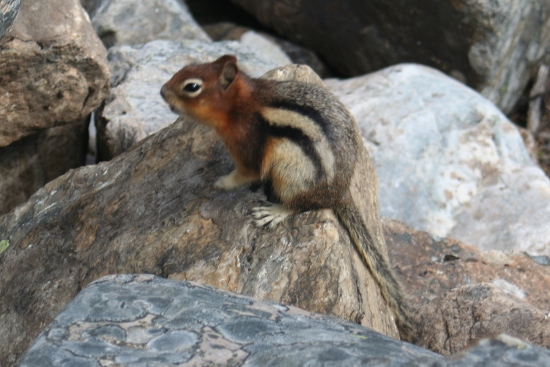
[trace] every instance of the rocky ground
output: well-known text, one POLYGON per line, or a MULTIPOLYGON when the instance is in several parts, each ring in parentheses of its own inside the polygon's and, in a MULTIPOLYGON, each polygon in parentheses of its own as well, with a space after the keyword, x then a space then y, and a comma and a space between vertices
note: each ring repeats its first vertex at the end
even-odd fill
POLYGON ((0 331, 7 342, 0 343, 0 366, 72 366, 176 364, 271 365, 360 365, 368 362, 383 365, 502 366, 547 364, 549 346, 550 226, 550 79, 544 72, 550 53, 550 3, 542 1, 469 2, 410 1, 404 9, 381 0, 367 2, 203 0, 161 0, 151 1, 91 0, 73 1, 26 2, 3 0, 0 9, 0 122, 0 175, 0 331), (236 54, 241 69, 253 77, 301 80, 325 85, 355 116, 365 144, 353 182, 353 194, 377 246, 386 251, 407 292, 417 325, 416 346, 400 342, 393 318, 376 285, 349 242, 348 236, 330 210, 307 212, 287 219, 273 230, 255 228, 249 210, 265 197, 259 186, 222 194, 212 189, 212 181, 233 169, 231 160, 216 134, 190 119, 174 116, 159 95, 160 86, 184 65, 210 61, 226 53, 236 54), (224 292, 179 281, 196 281, 224 292), (91 164, 84 166, 87 148, 91 164), (310 67, 285 66, 294 62, 310 67))

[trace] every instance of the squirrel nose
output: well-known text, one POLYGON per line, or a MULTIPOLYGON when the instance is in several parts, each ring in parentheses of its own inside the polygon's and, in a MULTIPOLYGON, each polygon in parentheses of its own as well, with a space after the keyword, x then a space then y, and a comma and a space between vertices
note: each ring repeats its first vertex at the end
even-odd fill
POLYGON ((163 99, 166 99, 165 94, 165 87, 164 84, 160 91, 160 95, 161 95, 163 99))

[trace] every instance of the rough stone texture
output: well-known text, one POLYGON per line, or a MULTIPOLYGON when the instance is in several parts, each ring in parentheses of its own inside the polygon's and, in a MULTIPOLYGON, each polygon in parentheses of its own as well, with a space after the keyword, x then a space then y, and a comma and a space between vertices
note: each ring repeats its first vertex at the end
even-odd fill
POLYGON ((87 146, 87 133, 88 119, 82 119, 82 121, 43 130, 36 134, 28 136, 6 147, 0 148, 0 215, 7 213, 18 205, 24 202, 37 190, 48 182, 64 173, 70 169, 78 167, 84 164, 87 146))
POLYGON ((250 49, 254 50, 258 55, 268 55, 271 60, 279 65, 285 65, 293 63, 288 56, 284 52, 276 43, 270 40, 257 32, 250 31, 243 34, 240 40, 241 43, 250 49))
MULTIPOLYGON (((317 74, 323 78, 329 77, 331 73, 325 63, 312 51, 290 41, 262 32, 256 32, 247 27, 228 22, 218 22, 220 23, 208 24, 203 26, 206 33, 215 41, 238 40, 242 40, 243 36, 249 39, 253 37, 245 36, 250 33, 255 34, 259 34, 282 49, 287 56, 295 64, 299 64, 306 65, 312 68, 317 74)), ((253 45, 248 46, 253 47, 253 45)))
POLYGON ((100 104, 107 94, 109 74, 105 49, 97 37, 86 13, 77 0, 53 0, 49 1, 23 1, 12 28, 0 42, 0 106, 6 106, 0 109, 0 147, 6 146, 15 141, 44 129, 76 121, 87 115, 100 104))
POLYGON ((550 347, 550 318, 546 312, 525 304, 516 297, 515 289, 504 290, 500 287, 490 284, 473 284, 454 289, 442 297, 428 304, 419 312, 421 321, 422 344, 430 349, 443 354, 452 354, 477 339, 503 332, 515 336, 524 338, 541 345, 550 347))
POLYGON ((49 326, 25 356, 20 366, 69 366, 85 360, 95 363, 116 363, 126 366, 141 366, 154 361, 165 365, 272 366, 324 365, 328 363, 343 365, 384 361, 386 365, 397 365, 420 357, 441 360, 439 355, 386 337, 356 324, 273 303, 263 302, 191 283, 171 281, 148 275, 121 275, 106 277, 89 285, 49 326))
POLYGON ((275 67, 290 63, 289 59, 277 60, 270 54, 259 54, 237 42, 225 42, 209 43, 198 41, 175 42, 171 41, 154 41, 141 46, 127 46, 115 47, 109 50, 109 59, 113 75, 111 94, 97 124, 98 128, 98 144, 100 159, 106 160, 117 156, 137 142, 174 122, 176 118, 160 95, 160 88, 180 69, 187 64, 209 62, 224 54, 235 54, 239 60, 239 64, 244 71, 254 76, 258 76, 275 67))
POLYGON ((550 250, 550 181, 541 169, 531 160, 518 131, 494 105, 471 89, 433 69, 417 65, 404 64, 388 68, 376 73, 343 81, 325 80, 326 86, 345 103, 357 120, 375 166, 379 182, 381 215, 402 221, 417 229, 427 231, 442 237, 453 237, 484 249, 517 250, 527 251, 533 254, 548 254, 550 250))
POLYGON ((500 333, 506 333, 550 349, 550 321, 547 317, 550 306, 550 274, 548 257, 530 257, 523 253, 505 253, 498 251, 485 251, 452 239, 442 239, 424 232, 416 231, 397 221, 384 220, 384 230, 389 255, 409 294, 409 300, 416 311, 419 334, 418 345, 425 347, 442 354, 454 353, 475 343, 477 339, 500 333))
POLYGON ((298 80, 307 83, 316 85, 320 87, 325 87, 325 86, 322 80, 309 66, 303 65, 290 64, 283 67, 276 68, 269 71, 261 77, 265 79, 278 80, 298 80))
POLYGON ((0 37, 1 39, 12 25, 17 15, 20 4, 20 0, 2 0, 0 3, 0 37))
POLYGON ((546 0, 512 0, 508 1, 464 0, 445 1, 431 0, 402 0, 389 2, 385 0, 355 0, 336 2, 329 0, 231 0, 254 15, 259 21, 291 39, 316 51, 331 65, 349 76, 360 75, 402 62, 413 62, 432 66, 463 79, 471 86, 482 93, 505 111, 509 111, 522 93, 536 65, 541 61, 550 42, 550 3, 546 0))
MULTIPOLYGON (((348 236, 330 210, 308 212, 286 219, 274 229, 258 228, 251 222, 250 211, 265 197, 260 190, 252 192, 248 189, 219 193, 211 186, 219 176, 232 170, 231 159, 214 131, 188 120, 179 121, 147 138, 111 161, 73 170, 43 187, 28 201, 0 219, 0 242, 9 246, 0 256, 0 328, 7 343, 0 343, 0 364, 12 364, 38 334, 85 285, 104 275, 114 273, 150 273, 173 279, 187 279, 260 298, 297 306, 311 311, 335 315, 357 322, 394 337, 398 335, 393 318, 375 283, 351 244, 348 236)), ((377 206, 377 187, 373 168, 364 150, 353 179, 352 193, 365 218, 369 230, 381 251, 386 251, 377 206)))
POLYGON ((176 282, 148 275, 119 275, 105 277, 89 285, 69 305, 43 332, 22 360, 20 367, 45 367, 119 365, 130 367, 160 365, 205 366, 372 366, 473 366, 547 366, 550 362, 550 352, 505 335, 483 340, 476 346, 449 359, 406 343, 397 341, 355 324, 330 317, 308 313, 300 309, 269 302, 264 302, 187 282, 176 282))
POLYGON ((107 48, 117 45, 130 45, 143 44, 157 39, 180 41, 189 39, 193 40, 210 41, 209 37, 197 24, 190 14, 184 2, 176 0, 103 0, 95 12, 92 21, 97 33, 107 48))

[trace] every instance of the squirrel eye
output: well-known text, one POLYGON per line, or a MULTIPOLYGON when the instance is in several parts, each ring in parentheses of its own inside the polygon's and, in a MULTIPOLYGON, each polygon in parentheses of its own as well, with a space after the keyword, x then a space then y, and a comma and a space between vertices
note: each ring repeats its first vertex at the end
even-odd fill
POLYGON ((183 85, 182 90, 187 96, 193 98, 199 95, 201 92, 203 84, 203 80, 196 78, 191 78, 193 79, 188 79, 184 81, 183 85))
POLYGON ((198 91, 201 87, 201 85, 197 83, 187 83, 183 88, 184 91, 190 92, 192 93, 198 91))

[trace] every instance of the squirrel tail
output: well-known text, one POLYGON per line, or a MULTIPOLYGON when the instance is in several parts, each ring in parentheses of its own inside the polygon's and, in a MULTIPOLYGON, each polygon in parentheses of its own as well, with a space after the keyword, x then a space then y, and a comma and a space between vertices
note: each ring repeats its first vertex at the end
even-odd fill
POLYGON ((344 200, 343 204, 334 208, 334 212, 339 220, 349 233, 351 240, 363 261, 378 284, 381 291, 382 295, 392 311, 394 315, 401 339, 412 342, 415 334, 411 316, 411 312, 407 303, 401 286, 390 266, 388 261, 381 251, 376 245, 364 222, 360 213, 355 204, 350 200, 344 200))

